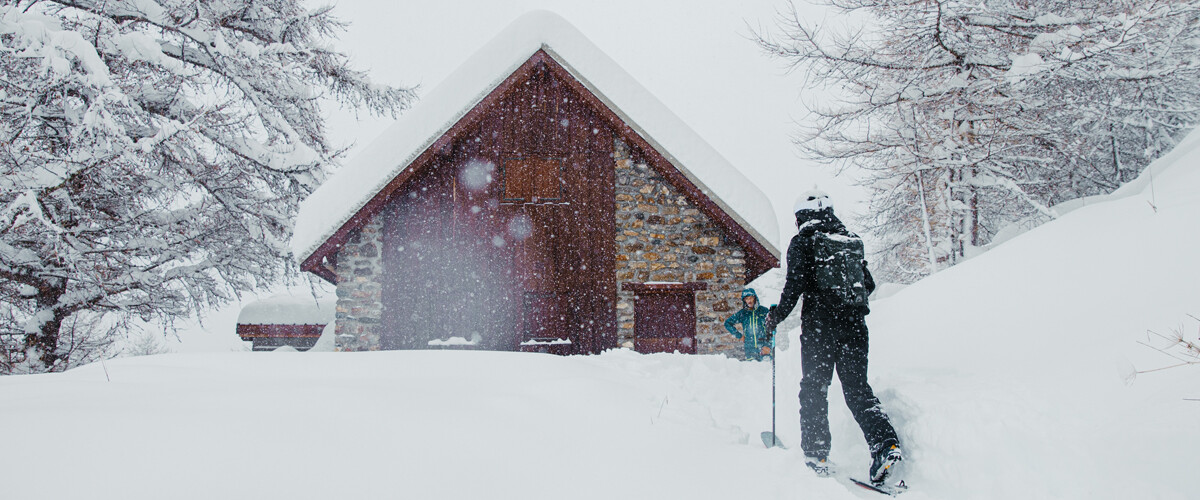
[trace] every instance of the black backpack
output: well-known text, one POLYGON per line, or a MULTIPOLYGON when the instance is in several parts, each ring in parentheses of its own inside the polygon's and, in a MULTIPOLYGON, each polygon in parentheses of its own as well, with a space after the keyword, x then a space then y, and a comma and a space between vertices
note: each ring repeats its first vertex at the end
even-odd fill
POLYGON ((862 239, 855 235, 833 234, 816 231, 812 235, 813 249, 813 267, 814 281, 817 288, 837 305, 854 306, 866 306, 868 302, 864 270, 865 253, 862 239))

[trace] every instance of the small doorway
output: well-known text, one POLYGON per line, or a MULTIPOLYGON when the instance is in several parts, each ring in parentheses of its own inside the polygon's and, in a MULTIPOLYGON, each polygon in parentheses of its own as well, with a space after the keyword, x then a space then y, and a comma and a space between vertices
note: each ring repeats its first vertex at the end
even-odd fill
POLYGON ((634 349, 640 353, 673 352, 692 354, 697 353, 696 330, 695 291, 707 289, 706 283, 623 283, 622 289, 635 292, 634 321, 634 349))

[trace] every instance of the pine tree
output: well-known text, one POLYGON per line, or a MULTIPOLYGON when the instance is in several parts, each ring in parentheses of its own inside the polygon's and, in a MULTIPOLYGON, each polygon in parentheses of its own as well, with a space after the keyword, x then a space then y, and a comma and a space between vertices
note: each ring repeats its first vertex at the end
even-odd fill
POLYGON ((108 319, 108 325, 126 318, 167 318, 190 315, 291 274, 288 242, 297 205, 321 180, 340 152, 328 143, 319 104, 325 98, 380 114, 402 111, 414 97, 411 90, 373 84, 329 44, 344 25, 331 16, 330 7, 308 10, 297 0, 95 0, 22 2, 0 0, 0 277, 0 330, 10 341, 0 357, 1 371, 32 372, 63 369, 73 361, 63 326, 82 316, 108 319))
POLYGON ((865 19, 859 32, 829 34, 806 24, 794 8, 780 19, 776 35, 759 35, 760 46, 794 66, 808 71, 811 84, 843 90, 843 100, 813 109, 816 124, 799 136, 798 145, 811 157, 861 169, 873 193, 866 225, 885 242, 880 260, 883 279, 909 282, 956 263, 990 241, 1001 230, 1014 225, 1028 227, 1058 216, 1053 205, 1082 196, 1111 192, 1168 149, 1196 123, 1200 103, 1200 22, 1200 0, 1108 1, 1050 0, 828 0, 827 5, 843 13, 856 13, 865 19))

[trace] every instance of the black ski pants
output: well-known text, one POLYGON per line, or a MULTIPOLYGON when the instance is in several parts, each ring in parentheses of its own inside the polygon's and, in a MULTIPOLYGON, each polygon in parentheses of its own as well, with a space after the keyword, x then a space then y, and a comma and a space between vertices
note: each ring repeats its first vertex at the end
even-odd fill
POLYGON ((803 377, 799 394, 802 436, 801 446, 806 455, 821 458, 828 457, 831 441, 828 419, 828 389, 835 369, 842 384, 845 400, 873 453, 880 448, 898 443, 897 435, 867 381, 868 351, 868 333, 864 315, 857 311, 832 311, 815 308, 802 316, 801 352, 803 377))

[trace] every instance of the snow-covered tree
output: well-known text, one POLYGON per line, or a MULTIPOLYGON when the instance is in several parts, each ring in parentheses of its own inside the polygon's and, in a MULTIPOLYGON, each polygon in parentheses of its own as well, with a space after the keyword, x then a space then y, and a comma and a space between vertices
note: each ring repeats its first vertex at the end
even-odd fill
POLYGON ((862 19, 862 28, 850 33, 828 33, 805 22, 794 8, 780 18, 776 33, 760 35, 759 43, 773 55, 808 71, 810 84, 835 89, 843 99, 814 107, 815 124, 796 140, 810 156, 861 169, 873 194, 866 224, 883 242, 880 262, 885 280, 912 281, 962 259, 1009 225, 1031 226, 1056 216, 1053 205, 1069 199, 1108 192, 1135 176, 1197 122, 1200 97, 1200 0, 826 0, 826 6, 862 19))
POLYGON ((73 361, 63 331, 80 313, 107 325, 127 317, 166 318, 192 314, 290 274, 289 235, 297 205, 319 182, 340 151, 328 144, 319 104, 328 99, 376 113, 396 113, 412 101, 412 90, 372 84, 364 73, 351 69, 345 56, 329 44, 344 25, 331 16, 329 7, 308 9, 298 0, 83 0, 26 1, 0 0, 0 309, 0 337, 9 339, 0 355, 0 371, 21 372, 62 369, 73 361))

